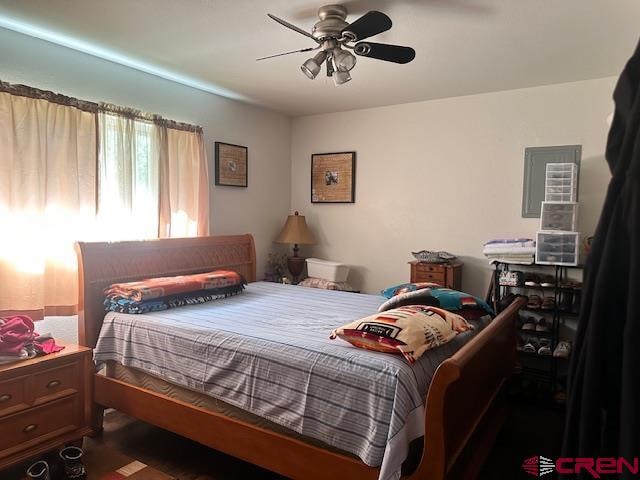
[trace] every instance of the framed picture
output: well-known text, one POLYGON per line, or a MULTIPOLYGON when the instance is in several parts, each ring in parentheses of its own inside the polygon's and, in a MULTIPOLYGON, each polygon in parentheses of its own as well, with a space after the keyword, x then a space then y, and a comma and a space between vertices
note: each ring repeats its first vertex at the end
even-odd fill
POLYGON ((340 152, 338 153, 331 153, 313 154, 311 158, 311 203, 355 203, 355 152, 340 152))
POLYGON ((227 186, 248 187, 248 148, 243 146, 236 145, 219 142, 215 142, 215 185, 227 186))

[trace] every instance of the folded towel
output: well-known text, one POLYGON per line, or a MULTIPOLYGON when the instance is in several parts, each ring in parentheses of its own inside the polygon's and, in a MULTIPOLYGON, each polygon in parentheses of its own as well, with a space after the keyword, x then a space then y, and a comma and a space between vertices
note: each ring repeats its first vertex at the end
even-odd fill
POLYGON ((496 262, 529 265, 534 264, 534 256, 530 255, 529 256, 505 255, 501 256, 498 255, 494 256, 487 256, 488 260, 492 263, 498 263, 496 262))
POLYGON ((487 241, 484 245, 490 245, 511 244, 522 244, 525 246, 531 246, 535 244, 534 240, 529 238, 514 238, 510 239, 496 239, 487 241))
POLYGON ((533 258, 535 254, 531 253, 485 253, 484 257, 490 258, 503 257, 524 258, 533 258))
POLYGON ((483 254, 487 255, 488 254, 535 254, 536 249, 535 246, 511 246, 506 244, 503 246, 485 246, 483 250, 483 254))

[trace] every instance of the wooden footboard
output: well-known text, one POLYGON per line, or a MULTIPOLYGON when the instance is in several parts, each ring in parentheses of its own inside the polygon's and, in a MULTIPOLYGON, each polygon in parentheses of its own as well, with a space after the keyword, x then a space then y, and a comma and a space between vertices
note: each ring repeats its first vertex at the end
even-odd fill
MULTIPOLYGON (((488 441, 470 457, 463 452, 473 437, 489 438, 497 419, 495 414, 496 398, 506 378, 510 377, 515 361, 515 317, 525 301, 518 299, 455 354, 440 365, 435 374, 426 398, 425 439, 421 463, 409 479, 472 478, 478 464, 478 457, 487 451, 488 441)), ((361 480, 378 478, 378 470, 367 466, 356 458, 331 452, 292 438, 120 381, 96 374, 95 385, 96 419, 103 407, 115 408, 134 417, 182 435, 221 451, 292 478, 319 480, 328 478, 361 480)), ((109 283, 135 280, 154 275, 173 275, 206 271, 216 268, 233 268, 245 275, 248 281, 255 281, 255 249, 251 235, 174 239, 145 242, 81 243, 78 247, 80 270, 80 340, 83 345, 94 347, 103 320, 102 291, 109 283)))
MULTIPOLYGON (((480 428, 487 435, 492 435, 496 429, 489 424, 499 422, 501 418, 494 418, 487 412, 496 413, 497 407, 494 401, 499 394, 504 383, 512 374, 516 357, 516 335, 515 322, 518 310, 525 304, 524 298, 517 298, 507 309, 502 312, 481 332, 457 352, 438 367, 427 394, 425 425, 425 438, 422 462, 414 474, 409 477, 413 480, 422 479, 446 479, 474 434, 480 433, 480 428)), ((474 478, 473 473, 483 459, 471 458, 462 478, 474 478)), ((457 465, 456 471, 460 472, 461 466, 457 465)), ((479 438, 480 443, 485 443, 485 439, 479 438)), ((482 453, 482 445, 476 452, 482 453)))

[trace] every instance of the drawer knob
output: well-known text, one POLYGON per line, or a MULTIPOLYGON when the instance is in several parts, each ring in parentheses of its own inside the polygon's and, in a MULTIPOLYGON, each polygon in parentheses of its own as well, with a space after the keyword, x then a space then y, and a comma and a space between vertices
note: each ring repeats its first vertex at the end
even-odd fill
POLYGON ((12 397, 12 395, 10 394, 4 394, 0 395, 0 403, 3 403, 9 401, 12 397))
POLYGON ((30 424, 23 428, 23 432, 26 434, 28 434, 34 432, 38 427, 38 425, 36 424, 30 424))
POLYGON ((46 388, 51 389, 55 388, 61 385, 62 382, 59 380, 51 380, 46 386, 46 388))

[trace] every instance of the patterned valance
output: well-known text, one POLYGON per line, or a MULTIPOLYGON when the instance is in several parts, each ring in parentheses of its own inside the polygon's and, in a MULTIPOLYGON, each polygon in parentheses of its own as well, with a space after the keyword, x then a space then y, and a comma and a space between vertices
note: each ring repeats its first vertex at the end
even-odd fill
POLYGON ((93 113, 100 111, 106 112, 130 118, 148 121, 171 129, 202 133, 202 127, 200 126, 166 119, 159 115, 147 113, 133 108, 119 106, 107 103, 97 103, 66 96, 61 94, 24 85, 5 82, 0 80, 0 92, 5 92, 14 95, 46 100, 53 103, 77 108, 81 110, 93 113))
POLYGON ((41 90, 33 87, 19 84, 11 84, 0 80, 0 92, 5 92, 13 95, 45 100, 54 103, 77 108, 81 110, 94 113, 98 111, 98 104, 93 102, 86 101, 45 90, 41 90))

